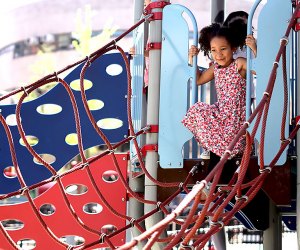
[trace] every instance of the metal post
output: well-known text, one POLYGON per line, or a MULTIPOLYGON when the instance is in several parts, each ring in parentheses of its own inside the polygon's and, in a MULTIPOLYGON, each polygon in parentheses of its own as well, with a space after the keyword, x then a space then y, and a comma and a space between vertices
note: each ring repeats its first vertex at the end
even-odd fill
MULTIPOLYGON (((211 0, 211 23, 215 22, 222 23, 224 22, 224 18, 225 0, 211 0)), ((225 230, 224 228, 212 236, 212 239, 215 246, 217 250, 222 249, 222 250, 226 250, 226 243, 225 230)), ((216 102, 217 98, 214 81, 210 81, 210 102, 211 104, 216 102)))
POLYGON ((270 224, 268 229, 264 231, 263 249, 266 250, 281 250, 282 248, 282 219, 280 214, 278 213, 276 205, 270 200, 269 213, 269 222, 270 224))
MULTIPOLYGON (((223 23, 224 19, 224 18, 225 0, 211 0, 211 21, 212 23, 215 22, 223 23)), ((210 83, 210 103, 214 103, 218 100, 217 99, 214 80, 213 82, 212 80, 210 83)))
POLYGON ((211 3, 211 22, 216 22, 223 23, 224 19, 224 18, 225 0, 212 0, 211 3))
MULTIPOLYGON (((128 216, 132 217, 133 218, 139 218, 143 216, 143 210, 144 208, 143 203, 140 202, 135 199, 130 197, 128 201, 128 216)), ((141 177, 137 178, 132 178, 132 176, 129 176, 129 185, 131 189, 135 192, 143 192, 144 190, 144 178, 141 177)), ((134 0, 134 23, 138 22, 140 19, 143 12, 144 6, 144 0, 134 0)), ((133 237, 139 236, 140 232, 136 227, 133 227, 131 231, 132 232, 127 233, 126 237, 126 241, 130 241, 133 237)), ((142 249, 145 244, 141 241, 138 245, 138 249, 142 249)))
MULTIPOLYGON (((296 143, 297 149, 297 200, 296 198, 297 206, 297 210, 296 208, 297 214, 297 228, 298 246, 298 250, 300 250, 300 163, 299 159, 300 151, 300 137, 298 134, 297 139, 297 145, 296 143)), ((299 97, 295 100, 297 103, 296 109, 296 113, 299 117, 300 113, 300 103, 298 99, 299 99, 300 93, 299 80, 300 64, 299 60, 300 50, 300 43, 299 45, 300 34, 298 30, 297 35, 297 40, 298 40, 296 56, 296 60, 295 60, 297 68, 296 75, 296 81, 297 79, 296 86, 296 91, 297 95, 295 96, 299 97)))
MULTIPOLYGON (((149 51, 149 81, 148 92, 147 115, 147 125, 154 125, 158 124, 159 120, 159 111, 160 77, 161 55, 161 50, 154 49, 149 51)), ((152 20, 149 25, 149 43, 162 43, 162 20, 152 20)), ((153 178, 157 179, 158 153, 153 151, 147 151, 145 159, 145 165, 148 171, 153 178)), ((149 178, 145 177, 145 199, 148 200, 157 201, 157 185, 150 180, 149 178)), ((160 214, 157 213, 145 220, 146 229, 147 229, 158 223, 162 218, 160 214)), ((158 144, 158 133, 146 133, 146 145, 153 144, 158 144)), ((145 214, 155 209, 155 205, 145 204, 144 209, 145 214)), ((162 249, 157 243, 151 248, 156 250, 162 249)), ((159 12, 163 10, 160 8, 151 10, 154 12, 159 12)), ((153 0, 150 2, 156 2, 159 0, 153 0)))

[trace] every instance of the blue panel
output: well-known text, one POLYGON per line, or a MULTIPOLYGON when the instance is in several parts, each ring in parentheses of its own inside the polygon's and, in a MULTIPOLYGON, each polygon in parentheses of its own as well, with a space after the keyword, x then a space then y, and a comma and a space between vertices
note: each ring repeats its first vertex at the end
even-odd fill
MULTIPOLYGON (((257 36, 258 38, 257 42, 258 48, 257 58, 253 60, 253 68, 257 74, 256 94, 257 104, 260 101, 267 86, 270 75, 280 44, 280 39, 284 36, 288 23, 287 21, 291 18, 291 0, 273 0, 267 2, 260 13, 258 21, 258 32, 257 36)), ((266 131, 265 148, 264 157, 265 155, 265 165, 269 165, 281 145, 280 137, 281 123, 281 119, 283 108, 283 98, 284 93, 283 88, 282 63, 280 62, 277 72, 277 78, 274 89, 271 102, 268 118, 266 131)), ((285 162, 287 157, 287 151, 285 151, 280 158, 277 164, 282 166, 285 162)), ((289 130, 289 112, 288 112, 286 124, 286 135, 288 135, 289 130)), ((287 70, 289 67, 289 52, 287 54, 287 70)), ((260 127, 256 139, 260 140, 260 136, 261 126, 260 127)), ((287 46, 287 51, 289 51, 290 45, 287 46)), ((289 70, 287 72, 289 80, 289 70)))
MULTIPOLYGON (((140 25, 134 32, 134 40, 135 54, 131 61, 132 83, 132 99, 131 108, 134 131, 137 132, 141 130, 141 128, 145 126, 145 120, 146 112, 142 111, 146 109, 145 95, 143 94, 144 84, 144 29, 144 25, 140 25)), ((132 160, 136 155, 136 150, 132 141, 130 144, 130 156, 132 160)), ((143 138, 143 134, 136 139, 140 148, 144 145, 140 140, 143 138)))
MULTIPOLYGON (((189 35, 189 30, 188 23, 182 14, 185 13, 190 19, 193 27, 191 27, 194 34, 194 44, 197 45, 197 34, 198 30, 194 17, 190 11, 181 5, 170 5, 165 7, 163 12, 162 33, 163 31, 162 44, 161 73, 160 94, 159 129, 158 151, 160 158, 160 166, 163 168, 183 168, 183 161, 182 150, 184 143, 192 137, 192 133, 187 130, 181 123, 189 105, 189 91, 195 94, 196 88, 195 80, 196 70, 196 63, 194 59, 193 67, 188 65, 189 35), (192 81, 188 80, 192 77, 192 81)), ((195 98, 192 97, 193 103, 195 98)))
MULTIPOLYGON (((69 145, 65 141, 65 137, 71 133, 76 133, 74 114, 69 96, 62 85, 58 85, 39 98, 23 104, 21 110, 21 115, 23 127, 26 135, 33 135, 39 138, 39 143, 32 148, 39 154, 47 153, 55 156, 56 160, 52 165, 56 170, 60 169, 71 159, 78 154, 78 147, 69 145), (55 115, 41 115, 36 110, 37 106, 48 103, 55 104, 62 106, 62 112, 55 115)), ((126 100, 127 88, 127 79, 125 65, 120 54, 107 54, 96 60, 88 69, 84 78, 92 81, 93 85, 91 89, 86 90, 87 99, 97 99, 104 102, 104 106, 101 110, 91 111, 96 121, 105 118, 116 118, 124 122, 120 128, 114 129, 103 129, 104 133, 112 143, 121 141, 127 133, 128 129, 126 100), (114 76, 110 75, 106 72, 106 68, 112 64, 116 64, 122 67, 121 73, 114 76)), ((27 149, 19 144, 20 135, 16 126, 10 126, 13 136, 20 168, 27 185, 32 185, 51 176, 48 170, 44 167, 33 162, 33 157, 28 153, 27 149)), ((73 90, 80 114, 83 142, 85 149, 98 145, 104 144, 92 126, 85 112, 81 97, 80 91, 73 90)), ((2 173, 5 168, 12 165, 8 144, 4 133, 4 129, 1 126, 0 131, 1 140, 0 143, 0 170, 2 173)), ((0 193, 6 193, 14 191, 20 188, 17 178, 9 179, 0 174, 0 193)), ((79 78, 82 65, 79 65, 64 79, 69 83, 79 78)), ((2 114, 5 118, 9 115, 15 113, 15 105, 1 105, 2 114)))

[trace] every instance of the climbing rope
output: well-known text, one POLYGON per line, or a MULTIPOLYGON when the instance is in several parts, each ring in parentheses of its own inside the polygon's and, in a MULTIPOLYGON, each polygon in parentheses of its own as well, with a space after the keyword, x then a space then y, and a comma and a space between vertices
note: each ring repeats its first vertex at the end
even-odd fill
MULTIPOLYGON (((101 244, 105 244, 112 249, 130 249, 147 240, 143 249, 151 249, 154 244, 164 242, 164 249, 170 249, 179 244, 179 249, 186 249, 203 248, 211 236, 222 229, 238 211, 246 206, 255 196, 262 186, 265 179, 272 170, 282 153, 296 135, 300 126, 298 122, 286 140, 285 135, 285 121, 287 112, 286 45, 289 34, 296 21, 295 13, 300 10, 298 5, 281 42, 270 76, 265 92, 257 107, 230 144, 219 162, 204 180, 197 182, 190 191, 187 186, 197 168, 192 169, 184 181, 180 183, 163 183, 154 178, 146 169, 141 152, 137 142, 138 137, 147 132, 148 128, 144 128, 137 132, 134 131, 131 112, 131 77, 129 63, 125 53, 121 47, 115 44, 121 39, 144 22, 146 18, 142 19, 119 37, 85 58, 59 71, 49 75, 31 84, 14 91, 0 98, 2 100, 18 93, 23 93, 16 107, 17 126, 20 136, 31 155, 38 161, 51 173, 51 177, 28 187, 25 182, 18 164, 12 136, 10 129, 2 115, 0 115, 0 121, 5 130, 13 163, 20 186, 20 190, 9 193, 0 196, 1 200, 11 197, 18 194, 22 194, 26 196, 33 211, 40 224, 55 242, 66 249, 86 249, 101 244), (74 167, 60 174, 35 151, 28 141, 21 120, 21 109, 25 98, 34 90, 52 82, 57 82, 62 85, 68 94, 72 105, 78 142, 78 150, 82 161, 74 167), (129 136, 120 142, 113 145, 98 126, 89 108, 84 87, 84 76, 94 61, 106 53, 117 49, 124 61, 127 75, 127 109, 129 129, 129 136), (97 235, 98 240, 76 247, 62 242, 46 224, 29 192, 50 182, 56 183, 59 188, 63 201, 76 222, 89 233, 97 235), (75 211, 63 185, 62 178, 75 172, 85 170, 89 181, 106 208, 116 216, 127 221, 127 225, 108 234, 104 233, 85 224, 75 211), (139 218, 133 218, 119 212, 108 201, 99 188, 95 177, 90 168, 91 164, 104 156, 110 157, 124 187, 131 197, 140 202, 155 205, 155 208, 139 218), (154 183, 163 188, 177 187, 176 191, 164 201, 145 200, 141 195, 131 189, 116 157, 115 150, 124 143, 133 142, 142 171, 154 183), (264 167, 264 143, 269 107, 276 78, 276 74, 280 59, 282 57, 284 76, 284 111, 282 116, 281 145, 278 151, 268 167, 264 167), (74 95, 67 82, 59 77, 61 73, 74 67, 84 62, 80 75, 80 85, 81 97, 85 111, 94 129, 107 147, 107 150, 92 158, 87 158, 84 153, 79 112, 74 95), (241 163, 229 182, 226 186, 217 188, 225 164, 230 157, 231 152, 241 136, 246 136, 246 148, 242 158, 241 163), (253 141, 260 122, 262 126, 261 133, 261 142, 259 152, 260 169, 257 177, 245 183, 245 176, 248 168, 253 141), (132 227, 136 227, 141 233, 129 242, 117 247, 113 241, 114 237, 132 227), (141 225, 146 219, 160 211, 166 216, 157 224, 146 230, 141 225), (186 196, 172 212, 167 209, 168 204, 181 192, 186 192, 186 196), (175 233, 164 238, 160 236, 171 223, 175 223, 182 227, 175 233), (209 192, 201 211, 197 213, 202 191, 207 187, 209 192), (198 230, 203 224, 209 221, 211 226, 205 234, 198 235, 198 230), (189 214, 183 222, 177 219, 190 204, 192 204, 189 214), (235 198, 235 203, 230 211, 224 212, 225 206, 235 198), (251 134, 246 130, 255 119, 251 134)), ((14 250, 19 248, 4 227, 0 224, 0 231, 14 250)))

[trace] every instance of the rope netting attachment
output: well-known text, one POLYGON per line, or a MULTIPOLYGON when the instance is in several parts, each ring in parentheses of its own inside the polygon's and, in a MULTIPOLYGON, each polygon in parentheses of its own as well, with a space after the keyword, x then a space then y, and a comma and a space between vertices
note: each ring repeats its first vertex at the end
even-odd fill
POLYGON ((197 247, 197 249, 202 249, 212 234, 220 230, 223 226, 227 225, 236 212, 246 206, 254 197, 261 188, 266 177, 275 165, 283 151, 289 144, 295 136, 299 128, 298 122, 287 139, 284 139, 285 124, 287 105, 287 100, 286 73, 284 73, 284 111, 282 116, 281 145, 268 167, 264 167, 264 158, 263 154, 265 133, 269 107, 276 78, 276 72, 279 65, 279 61, 282 56, 283 64, 283 71, 286 72, 286 50, 287 38, 296 20, 295 13, 299 11, 299 5, 298 5, 288 26, 285 35, 280 41, 280 47, 275 60, 265 92, 260 102, 249 118, 244 124, 237 135, 227 149, 220 161, 205 179, 205 181, 199 183, 194 186, 192 191, 188 194, 175 210, 170 213, 165 219, 142 234, 120 248, 121 249, 129 249, 136 245, 136 243, 162 231, 166 226, 178 216, 181 211, 182 206, 185 207, 191 200, 196 199, 196 197, 206 185, 214 177, 209 195, 205 204, 200 213, 194 226, 186 235, 186 225, 184 225, 171 242, 163 249, 170 249, 180 242, 180 249, 190 245, 190 241, 193 240, 192 247, 197 247), (223 187, 217 191, 220 195, 214 205, 209 209, 214 190, 225 162, 227 161, 235 144, 242 135, 246 134, 247 144, 245 152, 243 156, 241 164, 229 183, 228 187, 223 187), (259 151, 260 159, 260 163, 259 176, 247 183, 243 183, 243 179, 245 175, 250 158, 251 148, 255 136, 260 122, 262 123, 261 139, 261 143, 259 151), (206 218, 210 211, 212 220, 211 227, 209 231, 197 239, 196 230, 206 218), (236 201, 231 211, 224 212, 224 206, 234 197, 236 201), (251 135, 246 132, 249 126, 256 117, 251 135), (219 201, 222 196, 222 202, 219 201), (217 203, 222 205, 216 206, 217 203), (242 190, 246 190, 243 194, 242 190))
MULTIPOLYGON (((18 179, 22 188, 16 192, 1 196, 1 200, 19 193, 26 195, 37 217, 39 213, 34 203, 30 198, 29 191, 52 181, 58 184, 65 201, 74 217, 81 226, 92 233, 99 235, 99 240, 79 248, 84 249, 99 243, 105 242, 113 249, 117 248, 111 243, 110 238, 122 231, 134 226, 139 227, 141 234, 118 249, 129 249, 144 240, 148 240, 144 249, 150 249, 155 242, 170 242, 164 249, 170 249, 178 243, 184 249, 187 245, 190 249, 203 247, 211 235, 215 233, 228 224, 233 215, 251 201, 262 185, 265 178, 275 165, 282 152, 295 136, 299 128, 299 122, 286 140, 282 135, 282 145, 268 167, 264 168, 263 151, 265 127, 270 101, 275 80, 276 71, 280 57, 285 51, 286 39, 283 39, 273 67, 270 79, 264 95, 257 108, 245 123, 216 166, 204 180, 197 183, 189 192, 187 184, 194 171, 190 171, 185 181, 181 183, 161 183, 150 175, 144 165, 141 153, 137 150, 140 163, 146 176, 156 184, 165 187, 178 187, 178 190, 165 201, 161 202, 145 200, 130 189, 119 168, 114 151, 117 147, 129 141, 133 140, 135 147, 138 148, 136 137, 146 132, 145 128, 135 134, 131 118, 131 78, 128 61, 124 52, 116 43, 116 39, 84 59, 72 65, 61 71, 56 72, 38 81, 0 98, 2 100, 16 93, 23 92, 22 96, 16 108, 18 130, 28 150, 53 175, 49 179, 31 186, 27 186, 18 167, 10 131, 3 117, 0 118, 7 134, 14 166, 17 172, 18 179), (58 82, 64 86, 70 97, 73 109, 78 139, 78 149, 83 162, 78 166, 60 175, 55 170, 50 164, 46 162, 36 153, 28 142, 20 118, 21 106, 23 101, 33 90, 51 82, 58 82), (129 136, 119 143, 112 145, 98 126, 88 108, 83 85, 83 81, 85 72, 97 58, 111 50, 119 50, 125 62, 128 81, 128 97, 127 102, 130 132, 129 136), (108 235, 99 232, 85 225, 73 209, 65 193, 61 178, 71 173, 83 169, 87 170, 91 181, 99 196, 113 213, 129 221, 127 226, 108 235), (92 162, 105 155, 111 155, 115 166, 120 175, 123 184, 131 195, 140 202, 157 205, 155 209, 142 217, 134 219, 119 213, 109 205, 97 187, 89 167, 92 162), (58 77, 59 74, 83 62, 86 62, 80 74, 80 83, 82 100, 87 114, 95 130, 105 143, 108 149, 94 158, 88 160, 85 156, 82 144, 82 139, 79 115, 75 99, 67 83, 58 77), (241 136, 246 136, 247 146, 239 169, 230 181, 228 186, 220 189, 215 193, 225 162, 230 158, 233 147, 241 136), (262 118, 262 144, 260 150, 260 175, 249 183, 242 184, 249 161, 251 145, 261 118, 262 118), (176 234, 164 239, 157 239, 171 222, 175 222, 180 213, 193 201, 192 208, 185 221, 181 225, 181 230, 176 234), (160 210, 167 215, 160 223, 145 231, 138 223, 160 210), (168 213, 164 207, 183 190, 187 192, 186 196, 176 209, 168 213), (196 214, 202 190, 209 184, 210 191, 201 212, 196 214), (204 235, 199 237, 196 232, 203 222, 210 219, 212 228, 204 235), (235 196, 236 202, 231 211, 224 212, 224 205, 235 196), (255 117, 257 118, 251 136, 246 130, 255 117), (187 230, 188 226, 194 222, 193 228, 187 230), (194 240, 193 246, 188 246, 190 240, 194 240), (219 205, 210 206, 212 201, 219 205), (248 189, 246 193, 241 192, 247 187, 248 189)), ((0 229, 14 248, 18 249, 1 224, 0 229)), ((49 231, 49 235, 57 241, 57 237, 50 232, 42 218, 39 222, 49 231)), ((293 17, 284 37, 288 37, 289 32, 295 21, 293 17)), ((80 249, 59 242, 68 249, 80 249)), ((146 20, 142 20, 136 25, 130 31, 146 20)), ((120 39, 125 36, 121 34, 120 39)))
MULTIPOLYGON (((53 182, 58 184, 60 191, 69 210, 72 214, 74 218, 81 227, 92 233, 100 236, 100 240, 96 242, 88 244, 80 248, 81 249, 87 248, 97 244, 105 242, 113 249, 115 248, 109 239, 114 236, 130 227, 136 226, 142 233, 144 230, 139 223, 158 211, 168 212, 165 207, 177 194, 183 190, 188 191, 187 184, 191 176, 194 174, 195 168, 189 173, 185 181, 181 183, 161 183, 151 176, 143 166, 145 174, 157 184, 166 187, 178 187, 178 190, 164 202, 150 201, 145 200, 141 197, 131 190, 121 172, 115 157, 115 149, 120 146, 132 140, 136 142, 136 138, 140 135, 147 132, 150 128, 149 127, 143 128, 138 132, 133 132, 126 138, 120 142, 112 145, 101 130, 96 124, 88 108, 85 94, 83 86, 83 80, 85 72, 98 57, 114 49, 118 50, 121 54, 125 62, 128 79, 128 96, 131 97, 131 88, 130 83, 131 79, 129 67, 129 63, 124 52, 116 43, 117 39, 82 60, 69 66, 62 70, 53 73, 29 85, 21 87, 21 88, 1 97, 2 100, 10 96, 21 92, 21 97, 16 107, 16 112, 17 128, 26 148, 35 159, 51 173, 52 177, 28 187, 23 179, 21 171, 19 171, 17 163, 14 164, 21 183, 21 189, 11 193, 0 196, 2 200, 20 194, 26 195, 32 206, 39 221, 57 243, 66 247, 66 249, 79 249, 79 248, 65 244, 58 239, 47 226, 43 219, 40 215, 37 208, 29 195, 29 191, 49 183, 53 182), (78 145, 78 149, 82 162, 64 173, 60 174, 55 170, 53 166, 44 160, 33 148, 29 143, 22 125, 21 118, 21 108, 25 98, 32 92, 40 87, 53 82, 56 82, 64 87, 69 96, 73 109, 78 145), (98 195, 108 209, 116 215, 129 221, 129 225, 114 232, 108 235, 104 235, 100 232, 84 224, 73 208, 73 207, 66 194, 61 178, 79 170, 87 170, 91 182, 98 195), (90 164, 105 155, 109 155, 113 158, 114 164, 122 180, 125 187, 132 196, 141 202, 152 204, 157 204, 157 208, 140 218, 136 219, 131 218, 123 214, 118 213, 106 200, 97 187, 94 177, 90 171, 90 164), (86 159, 82 143, 82 138, 80 120, 77 104, 72 91, 67 83, 63 79, 59 78, 59 74, 83 62, 85 63, 80 75, 80 79, 82 100, 88 115, 93 126, 106 145, 108 149, 94 158, 86 159)), ((130 109, 131 100, 128 97, 128 118, 130 125, 131 131, 133 131, 130 109)), ((16 245, 1 226, 12 246, 17 249, 16 245)), ((145 20, 142 20, 132 27, 127 33, 142 23, 145 20)), ((3 121, 7 129, 7 135, 11 134, 4 118, 3 121)), ((164 239, 159 239, 160 242, 167 242, 171 239, 169 237, 164 239)), ((11 146, 11 152, 14 152, 13 156, 16 160, 15 149, 11 146)), ((141 164, 143 164, 143 159, 138 149, 141 164)), ((126 35, 124 34, 119 37, 119 40, 126 35)), ((9 144, 13 146, 13 141, 9 144)))

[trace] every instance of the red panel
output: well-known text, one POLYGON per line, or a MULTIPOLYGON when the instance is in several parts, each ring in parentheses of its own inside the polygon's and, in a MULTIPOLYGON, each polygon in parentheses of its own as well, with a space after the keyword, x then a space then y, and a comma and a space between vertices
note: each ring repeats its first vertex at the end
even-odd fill
MULTIPOLYGON (((85 225, 98 231, 105 225, 113 225, 118 229, 122 228, 126 225, 126 221, 118 217, 106 208, 103 202, 97 194, 87 174, 87 169, 83 169, 74 172, 63 177, 62 180, 64 187, 75 184, 83 185, 87 187, 87 193, 75 195, 67 194, 68 199, 78 216, 85 225), (102 206, 102 212, 95 214, 89 214, 83 211, 83 207, 88 203, 96 203, 102 206)), ((99 235, 91 232, 85 229, 75 220, 64 201, 63 196, 56 182, 52 187, 33 200, 38 208, 44 204, 50 204, 55 207, 55 211, 52 215, 42 216, 48 227, 58 238, 68 235, 76 235, 85 238, 85 245, 99 240, 99 235)), ((12 231, 7 231, 15 242, 21 239, 29 238, 35 240, 37 245, 35 249, 53 249, 57 250, 66 248, 55 241, 41 225, 39 221, 36 217, 29 203, 27 202, 21 204, 9 205, 0 207, 0 220, 15 219, 22 221, 25 225, 23 229, 12 231)), ((90 169, 99 189, 108 203, 120 213, 126 215, 126 190, 119 177, 115 182, 108 183, 102 179, 102 174, 106 172, 109 174, 116 171, 110 154, 99 159, 90 165, 90 169)), ((127 180, 127 154, 117 154, 116 157, 125 178, 127 180)), ((112 243, 117 246, 125 243, 125 232, 111 238, 112 243)), ((9 249, 14 249, 8 247, 6 243, 7 239, 3 239, 4 235, 0 235, 0 248, 9 249)), ((90 250, 96 247, 105 247, 104 243, 93 246, 90 250)))

